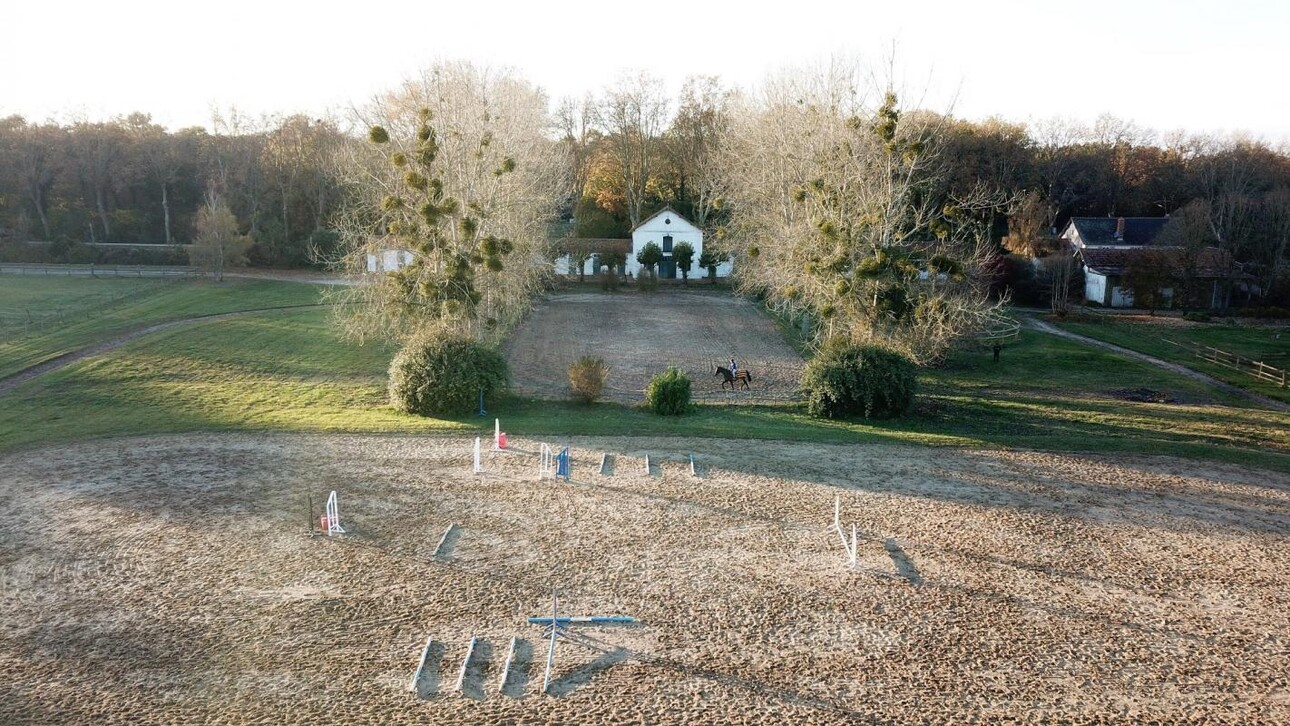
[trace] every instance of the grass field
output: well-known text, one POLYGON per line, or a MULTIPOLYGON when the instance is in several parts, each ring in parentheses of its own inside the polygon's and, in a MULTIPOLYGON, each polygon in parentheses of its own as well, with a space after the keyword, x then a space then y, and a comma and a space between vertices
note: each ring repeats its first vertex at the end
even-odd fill
POLYGON ((1283 388, 1238 371, 1200 359, 1185 349, 1167 341, 1193 346, 1208 346, 1253 360, 1259 360, 1282 369, 1290 369, 1290 326, 1267 326, 1194 323, 1173 318, 1157 319, 1138 317, 1124 319, 1116 317, 1102 321, 1054 322, 1069 331, 1108 342, 1185 366, 1238 386, 1272 398, 1290 402, 1290 388, 1283 388))
MULTIPOLYGON (((897 442, 933 445, 971 445, 1048 450, 1151 453, 1243 463, 1290 472, 1290 415, 1255 410, 1179 375, 1030 331, 994 365, 988 352, 957 354, 946 367, 922 374, 923 393, 915 413, 897 421, 872 423, 819 421, 790 406, 708 406, 679 419, 660 418, 625 405, 605 404, 587 407, 558 402, 507 399, 490 408, 513 434, 687 436, 821 442, 897 442), (1177 404, 1146 404, 1117 400, 1114 389, 1147 387, 1167 392, 1177 404)), ((209 322, 163 332, 35 380, 8 394, 0 407, 0 450, 97 437, 188 431, 339 431, 405 433, 491 429, 491 418, 426 419, 398 414, 385 405, 384 374, 392 351, 378 346, 361 347, 338 339, 323 309, 279 312, 209 322)))
POLYGON ((0 352, 0 378, 59 355, 118 336, 123 333, 153 324, 189 317, 257 309, 318 303, 321 289, 315 285, 281 281, 230 279, 218 284, 205 279, 176 281, 113 278, 0 276, 0 352), (25 327, 20 320, 28 313, 42 324, 25 327))

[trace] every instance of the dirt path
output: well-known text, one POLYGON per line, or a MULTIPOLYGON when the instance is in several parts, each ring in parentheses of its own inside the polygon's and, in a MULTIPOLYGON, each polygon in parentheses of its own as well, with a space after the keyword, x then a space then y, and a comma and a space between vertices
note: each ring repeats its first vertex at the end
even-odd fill
POLYGON ((297 305, 265 308, 214 314, 187 318, 160 323, 133 330, 111 339, 49 359, 6 377, 0 378, 0 396, 4 395, 26 382, 33 379, 61 369, 79 360, 111 351, 140 338, 169 329, 200 323, 273 311, 327 307, 327 305, 297 305))
POLYGON ((1025 319, 1025 324, 1036 330, 1136 359, 1195 380, 1227 393, 1245 398, 1260 405, 1274 410, 1290 412, 1290 405, 1225 382, 1190 368, 1170 362, 1110 343, 1063 330, 1047 322, 1028 316, 1025 319))

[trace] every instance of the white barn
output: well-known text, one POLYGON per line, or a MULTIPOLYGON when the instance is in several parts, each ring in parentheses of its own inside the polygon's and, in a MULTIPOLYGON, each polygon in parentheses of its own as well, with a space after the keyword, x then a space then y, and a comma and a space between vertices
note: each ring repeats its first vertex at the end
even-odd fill
MULTIPOLYGON (((681 276, 672 257, 674 246, 683 241, 688 243, 695 249, 689 276, 693 278, 706 277, 707 271, 699 267, 699 260, 702 254, 704 234, 701 230, 672 209, 668 207, 643 220, 631 231, 632 251, 627 260, 627 272, 638 278, 642 267, 635 258, 649 242, 654 242, 663 250, 664 262, 659 265, 658 275, 662 279, 675 279, 681 276)), ((727 261, 717 265, 716 277, 729 277, 733 265, 727 261)))
POLYGON ((411 264, 414 258, 412 251, 401 249, 387 249, 378 250, 367 254, 367 272, 371 273, 380 272, 394 272, 411 264))

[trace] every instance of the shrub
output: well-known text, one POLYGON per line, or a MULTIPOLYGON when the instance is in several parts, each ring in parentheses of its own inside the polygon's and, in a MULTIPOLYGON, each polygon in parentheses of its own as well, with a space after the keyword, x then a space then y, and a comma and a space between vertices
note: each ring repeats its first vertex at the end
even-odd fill
POLYGON ((841 342, 829 342, 808 365, 801 386, 808 403, 808 410, 813 416, 829 418, 844 418, 856 416, 867 418, 890 418, 904 413, 912 403, 916 390, 915 367, 911 360, 900 353, 876 346, 856 346, 841 342))
POLYGON ((690 407, 691 382, 680 370, 670 366, 666 372, 653 377, 646 391, 646 402, 651 411, 660 415, 680 415, 688 411, 690 407))
POLYGON ((481 390, 487 397, 505 387, 507 378, 506 362, 496 350, 465 338, 432 336, 418 336, 410 341, 396 354, 389 368, 389 398, 392 406, 402 412, 423 415, 468 413, 474 408, 481 390))
POLYGON ((1188 312, 1183 315, 1184 320, 1195 322, 1207 323, 1211 321, 1211 317, 1208 313, 1200 312, 1188 312))
POLYGON ((601 357, 583 356, 576 360, 568 369, 568 375, 573 397, 580 402, 588 404, 595 402, 601 395, 610 370, 601 357))

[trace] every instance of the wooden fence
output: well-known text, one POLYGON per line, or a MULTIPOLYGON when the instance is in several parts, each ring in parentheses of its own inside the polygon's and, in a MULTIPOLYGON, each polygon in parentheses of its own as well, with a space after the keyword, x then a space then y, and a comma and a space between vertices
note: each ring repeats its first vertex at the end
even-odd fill
POLYGON ((1287 371, 1267 364, 1261 361, 1255 361, 1209 346, 1197 346, 1180 343, 1166 339, 1161 340, 1184 349, 1188 351, 1198 358, 1221 366, 1247 374, 1286 389, 1288 380, 1287 371))

